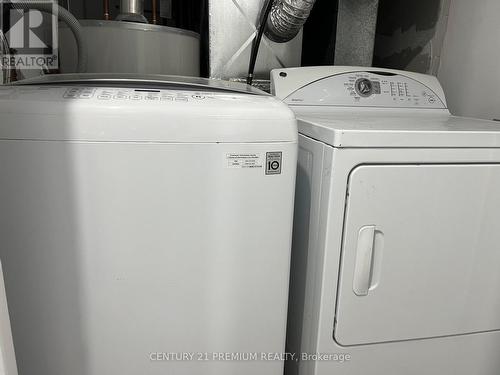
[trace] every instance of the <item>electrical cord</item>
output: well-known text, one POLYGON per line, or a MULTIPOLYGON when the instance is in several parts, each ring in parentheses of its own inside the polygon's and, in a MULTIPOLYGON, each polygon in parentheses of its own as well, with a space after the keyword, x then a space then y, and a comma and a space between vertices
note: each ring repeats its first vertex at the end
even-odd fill
POLYGON ((257 29, 257 33, 252 45, 251 53, 248 72, 247 80, 247 84, 251 85, 253 81, 253 77, 257 58, 260 45, 263 34, 264 34, 270 12, 274 3, 274 0, 265 0, 264 5, 260 13, 260 20, 259 25, 257 29))

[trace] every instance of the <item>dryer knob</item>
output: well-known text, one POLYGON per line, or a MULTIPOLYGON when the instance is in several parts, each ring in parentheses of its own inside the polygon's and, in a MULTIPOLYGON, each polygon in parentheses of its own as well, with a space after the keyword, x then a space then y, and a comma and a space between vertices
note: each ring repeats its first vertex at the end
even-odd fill
POLYGON ((368 97, 372 95, 373 93, 373 86, 372 82, 368 79, 364 78, 359 78, 355 83, 355 89, 358 94, 359 95, 363 97, 368 97))

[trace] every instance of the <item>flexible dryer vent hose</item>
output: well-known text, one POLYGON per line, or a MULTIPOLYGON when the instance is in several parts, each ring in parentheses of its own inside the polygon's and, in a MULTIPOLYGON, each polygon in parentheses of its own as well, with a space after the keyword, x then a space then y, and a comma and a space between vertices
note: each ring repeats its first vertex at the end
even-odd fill
POLYGON ((274 4, 271 10, 267 23, 266 36, 272 41, 280 43, 287 42, 294 38, 299 32, 308 18, 316 0, 275 0, 274 4))
POLYGON ((296 36, 308 18, 316 0, 265 0, 263 7, 260 13, 260 19, 253 45, 252 46, 247 79, 247 84, 252 85, 257 56, 262 36, 264 32, 269 39, 275 42, 281 43, 288 42, 296 36))
POLYGON ((11 4, 16 9, 21 9, 25 10, 32 9, 47 13, 54 14, 54 9, 56 10, 58 18, 67 24, 67 25, 71 30, 74 35, 77 44, 78 58, 77 72, 82 73, 86 71, 88 54, 87 45, 84 38, 81 25, 75 17, 68 11, 64 8, 54 3, 30 1, 24 1, 22 0, 11 4))

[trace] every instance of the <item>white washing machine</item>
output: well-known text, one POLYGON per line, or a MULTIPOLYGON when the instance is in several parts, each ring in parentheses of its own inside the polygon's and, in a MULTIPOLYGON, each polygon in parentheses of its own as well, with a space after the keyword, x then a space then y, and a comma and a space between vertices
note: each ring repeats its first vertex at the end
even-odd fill
POLYGON ((258 374, 277 375, 283 372, 283 361, 259 355, 284 351, 297 145, 297 128, 293 112, 277 99, 243 86, 200 80, 164 82, 128 78, 120 80, 60 76, 57 80, 36 80, 27 85, 0 88, 0 250, 11 317, 13 337, 20 375, 57 375, 258 374), (249 360, 237 354, 256 353, 259 360, 249 360))
POLYGON ((296 112, 299 125, 299 151, 287 348, 299 356, 288 364, 288 374, 313 375, 388 375, 499 375, 500 368, 500 123, 455 117, 448 112, 442 87, 434 77, 404 72, 372 68, 322 67, 275 70, 272 75, 274 92, 296 112))

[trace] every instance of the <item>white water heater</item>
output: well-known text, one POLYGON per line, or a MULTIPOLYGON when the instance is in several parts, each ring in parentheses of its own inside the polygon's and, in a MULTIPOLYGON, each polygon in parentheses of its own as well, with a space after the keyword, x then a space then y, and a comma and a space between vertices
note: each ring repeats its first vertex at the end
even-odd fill
MULTIPOLYGON (((79 20, 82 27, 82 33, 88 48, 88 60, 86 72, 91 73, 123 73, 177 75, 198 77, 200 70, 200 37, 197 33, 183 29, 151 24, 131 22, 95 20, 79 20)), ((59 37, 60 69, 62 73, 75 73, 78 59, 77 48, 73 32, 62 22, 59 26, 59 37)))

